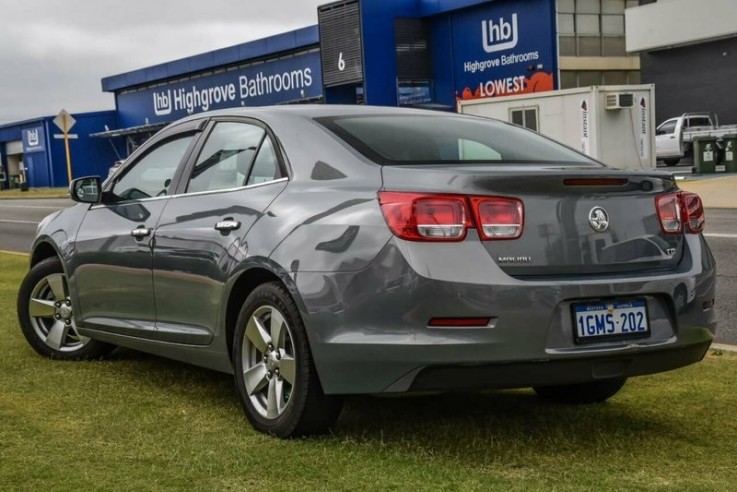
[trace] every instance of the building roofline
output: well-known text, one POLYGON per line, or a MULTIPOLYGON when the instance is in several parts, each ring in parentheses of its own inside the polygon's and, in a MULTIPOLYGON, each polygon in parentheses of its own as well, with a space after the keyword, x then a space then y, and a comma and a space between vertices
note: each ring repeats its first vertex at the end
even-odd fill
POLYGON ((120 74, 104 77, 101 82, 103 92, 116 92, 124 89, 214 68, 263 57, 282 52, 292 51, 319 43, 319 33, 317 24, 307 27, 228 47, 120 74))
MULTIPOLYGON (((27 125, 32 123, 43 122, 52 119, 56 117, 56 115, 46 115, 42 116, 39 116, 13 122, 5 123, 0 124, 0 130, 14 127, 19 126, 27 125)), ((102 115, 108 113, 116 113, 116 109, 110 109, 106 110, 101 110, 85 112, 77 112, 71 114, 75 116, 102 115)))
POLYGON ((0 130, 2 130, 14 127, 27 125, 32 123, 43 122, 48 119, 54 116, 39 116, 41 117, 36 117, 18 121, 7 123, 0 124, 0 130))

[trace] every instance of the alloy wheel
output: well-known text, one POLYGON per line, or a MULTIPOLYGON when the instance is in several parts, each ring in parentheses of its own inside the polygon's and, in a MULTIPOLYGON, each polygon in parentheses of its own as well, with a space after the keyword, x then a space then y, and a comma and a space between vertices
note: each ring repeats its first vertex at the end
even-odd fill
POLYGON ((252 405, 261 416, 268 419, 275 419, 281 416, 289 406, 296 379, 296 366, 295 353, 291 329, 283 314, 273 306, 265 305, 256 309, 248 320, 242 346, 242 369, 246 391, 252 405))
POLYGON ((28 305, 28 310, 32 327, 38 336, 48 347, 61 352, 73 352, 82 348, 91 340, 87 337, 81 336, 77 331, 73 318, 73 309, 66 282, 65 276, 59 272, 42 278, 33 288, 28 305))

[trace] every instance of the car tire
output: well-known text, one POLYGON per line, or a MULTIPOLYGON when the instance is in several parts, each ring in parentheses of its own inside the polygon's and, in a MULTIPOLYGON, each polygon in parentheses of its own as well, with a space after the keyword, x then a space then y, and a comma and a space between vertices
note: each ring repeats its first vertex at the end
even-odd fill
POLYGON ((677 158, 675 159, 664 159, 664 163, 668 166, 672 167, 678 165, 680 161, 681 160, 677 158))
POLYGON ((101 358, 111 352, 115 346, 78 335, 73 315, 72 303, 61 261, 57 257, 44 260, 33 266, 22 281, 17 298, 17 313, 22 332, 28 343, 36 352, 45 357, 60 360, 92 360, 101 358))
POLYGON ((342 400, 338 397, 324 395, 316 370, 303 321, 294 301, 282 284, 275 281, 258 286, 247 298, 242 307, 238 318, 233 341, 233 356, 236 390, 247 418, 256 430, 282 438, 322 434, 330 431, 340 413, 342 400))
POLYGON ((616 394, 625 384, 627 378, 617 378, 578 384, 555 386, 546 386, 534 387, 534 391, 541 397, 548 400, 560 403, 573 404, 583 404, 600 403, 605 401, 616 394))

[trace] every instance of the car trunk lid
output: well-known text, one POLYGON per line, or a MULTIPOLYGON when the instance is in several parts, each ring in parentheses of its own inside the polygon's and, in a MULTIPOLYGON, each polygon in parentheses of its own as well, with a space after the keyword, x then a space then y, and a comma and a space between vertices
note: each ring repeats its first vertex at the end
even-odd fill
MULTIPOLYGON (((542 165, 423 165, 383 166, 384 190, 461 194, 471 196, 500 196, 521 199, 524 205, 524 228, 520 238, 509 240, 484 240, 483 244, 491 259, 503 270, 512 276, 527 276, 607 274, 668 269, 676 265, 680 258, 683 245, 683 234, 666 234, 662 231, 654 197, 677 189, 673 178, 667 173, 622 171, 598 167, 542 165)), ((478 238, 472 234, 467 240, 478 238)))

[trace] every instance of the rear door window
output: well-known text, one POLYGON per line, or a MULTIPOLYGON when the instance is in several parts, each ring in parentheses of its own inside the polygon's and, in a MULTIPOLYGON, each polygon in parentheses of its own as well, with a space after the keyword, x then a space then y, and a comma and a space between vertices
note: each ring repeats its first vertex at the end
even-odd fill
POLYGON ((278 179, 281 177, 280 169, 278 161, 271 138, 267 135, 264 139, 256 157, 248 178, 247 185, 251 185, 263 183, 278 179))
POLYGON ((265 129, 252 124, 240 122, 218 122, 213 129, 192 171, 187 188, 187 193, 222 190, 245 186, 247 176, 266 134, 265 129))

